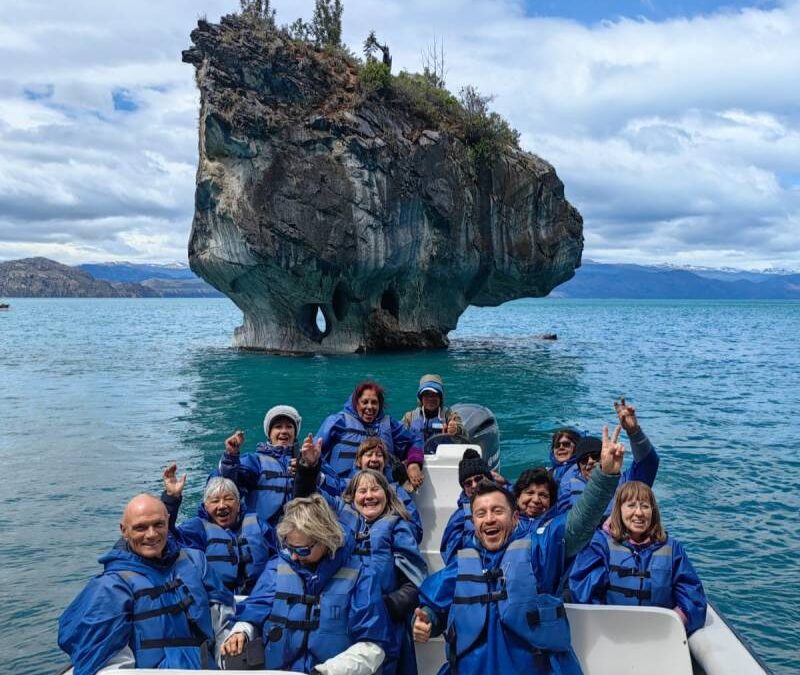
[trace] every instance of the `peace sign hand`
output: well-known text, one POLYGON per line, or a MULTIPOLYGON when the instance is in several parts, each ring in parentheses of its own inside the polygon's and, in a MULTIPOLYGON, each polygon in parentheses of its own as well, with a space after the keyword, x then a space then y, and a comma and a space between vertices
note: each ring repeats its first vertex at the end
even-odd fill
POLYGON ((601 470, 607 475, 620 474, 623 462, 625 449, 624 445, 618 441, 621 430, 620 424, 615 428, 611 438, 609 438, 607 425, 603 426, 602 445, 600 463, 601 470))
POLYGON ((634 407, 626 403, 625 398, 621 397, 618 401, 614 400, 614 407, 619 419, 620 424, 629 436, 640 429, 636 415, 636 411, 634 407))

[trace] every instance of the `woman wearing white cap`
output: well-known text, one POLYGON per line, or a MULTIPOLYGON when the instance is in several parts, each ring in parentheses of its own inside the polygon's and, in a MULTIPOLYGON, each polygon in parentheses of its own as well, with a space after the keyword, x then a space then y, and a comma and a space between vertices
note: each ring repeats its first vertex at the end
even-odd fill
MULTIPOLYGON (((232 480, 243 494, 247 513, 255 513, 274 527, 281 516, 284 504, 292 499, 294 476, 293 464, 295 445, 303 420, 295 408, 287 405, 276 405, 266 412, 263 426, 268 441, 257 444, 256 452, 240 456, 240 450, 244 440, 244 433, 239 430, 226 440, 224 453, 219 464, 219 474, 232 480)), ((338 487, 326 481, 325 474, 321 473, 320 488, 338 495, 338 487)))

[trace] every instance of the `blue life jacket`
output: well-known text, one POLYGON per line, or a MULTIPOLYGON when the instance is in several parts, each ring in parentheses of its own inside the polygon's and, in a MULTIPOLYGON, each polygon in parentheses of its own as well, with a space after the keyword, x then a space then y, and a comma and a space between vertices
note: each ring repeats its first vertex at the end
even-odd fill
POLYGON ((260 470, 257 484, 249 489, 246 496, 246 509, 248 513, 255 512, 264 521, 272 522, 285 504, 291 497, 293 489, 293 478, 288 470, 288 464, 291 458, 287 455, 285 463, 264 452, 258 452, 254 454, 258 459, 260 470))
POLYGON ((550 470, 553 477, 557 485, 560 485, 565 476, 574 474, 579 472, 579 468, 577 462, 574 458, 571 458, 562 463, 554 463, 550 470))
POLYGON ((209 607, 209 599, 203 584, 201 552, 183 548, 175 562, 165 573, 155 568, 146 572, 119 569, 125 564, 110 563, 106 570, 115 572, 130 588, 133 598, 132 622, 133 634, 130 646, 134 654, 137 668, 162 668, 193 669, 214 668, 213 656, 210 660, 208 655, 213 653, 214 634, 209 607))
POLYGON ((346 426, 341 432, 338 440, 331 450, 328 462, 339 477, 346 477, 351 473, 359 445, 368 437, 377 436, 381 438, 391 454, 393 447, 393 439, 391 429, 391 421, 388 415, 383 416, 375 422, 366 426, 358 416, 352 414, 347 410, 342 411, 346 426))
POLYGON ((400 517, 395 514, 389 514, 380 518, 370 525, 362 521, 362 528, 355 530, 356 545, 352 554, 360 557, 364 565, 372 566, 374 575, 379 579, 382 593, 387 593, 396 590, 396 577, 394 567, 395 562, 392 548, 393 530, 400 517))
POLYGON ((558 511, 561 513, 568 511, 578 500, 584 491, 588 482, 579 471, 566 472, 558 488, 558 511))
POLYGON ((348 618, 351 599, 360 570, 346 563, 335 572, 318 595, 306 594, 303 580, 288 563, 282 562, 278 565, 275 581, 275 594, 271 613, 264 624, 263 635, 265 650, 265 669, 310 671, 314 666, 346 650, 352 642, 348 632, 348 618))
POLYGON ((238 531, 226 529, 206 519, 202 521, 206 536, 206 558, 224 585, 231 590, 247 592, 254 584, 268 562, 270 552, 265 544, 263 533, 256 514, 246 514, 242 520, 238 531))
POLYGON ((519 649, 532 656, 533 651, 566 652, 570 651, 570 632, 563 603, 558 597, 538 593, 538 586, 532 567, 530 538, 525 537, 511 542, 504 553, 499 565, 492 569, 483 569, 479 551, 473 548, 462 549, 457 553, 458 569, 453 602, 449 614, 446 634, 448 658, 452 673, 457 672, 458 661, 470 651, 483 645, 490 605, 496 605, 499 619, 505 631, 517 638, 508 642, 509 649, 519 649))
POLYGON ((652 552, 648 564, 644 564, 638 552, 619 543, 604 531, 609 551, 608 572, 609 584, 606 590, 606 603, 612 605, 658 606, 672 609, 675 605, 672 580, 672 542, 669 536, 662 546, 652 552))
POLYGON ((411 412, 411 419, 408 427, 414 436, 416 442, 422 446, 431 436, 439 434, 445 433, 446 428, 447 408, 440 408, 440 414, 428 419, 422 411, 422 408, 418 407, 411 412))
POLYGON ((464 525, 462 541, 462 546, 466 545, 474 534, 475 530, 471 509, 471 501, 467 501, 461 506, 464 517, 464 525))

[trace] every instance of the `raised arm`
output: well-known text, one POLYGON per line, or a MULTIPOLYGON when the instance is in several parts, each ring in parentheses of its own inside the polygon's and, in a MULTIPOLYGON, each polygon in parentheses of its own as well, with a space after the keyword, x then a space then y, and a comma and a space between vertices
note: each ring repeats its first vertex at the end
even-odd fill
POLYGON ((617 426, 609 439, 608 427, 604 426, 603 430, 600 466, 591 472, 589 481, 583 493, 568 515, 565 532, 565 554, 567 558, 573 557, 590 540, 618 486, 625 449, 623 444, 618 441, 622 427, 617 426))

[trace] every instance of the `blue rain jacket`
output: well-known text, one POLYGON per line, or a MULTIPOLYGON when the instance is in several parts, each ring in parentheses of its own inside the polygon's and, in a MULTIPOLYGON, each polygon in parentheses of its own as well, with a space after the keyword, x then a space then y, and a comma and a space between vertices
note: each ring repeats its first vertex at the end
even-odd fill
POLYGON ((579 674, 581 669, 569 643, 569 632, 561 602, 555 595, 564 567, 564 520, 563 516, 527 536, 517 529, 506 545, 498 551, 486 551, 475 538, 443 569, 429 577, 420 588, 420 603, 431 616, 433 637, 447 630, 448 662, 439 673, 550 673, 579 674), (470 604, 462 598, 485 595, 486 602, 470 604))
POLYGON ((319 663, 340 653, 353 644, 364 641, 376 643, 391 657, 390 623, 382 598, 379 582, 368 567, 362 567, 359 558, 351 555, 354 544, 352 537, 348 537, 347 543, 333 557, 325 556, 314 569, 307 568, 282 553, 271 560, 250 596, 237 607, 236 620, 249 622, 261 630, 265 647, 266 668, 309 672, 319 663), (301 595, 299 599, 291 597, 301 595))
POLYGON ((669 536, 665 542, 637 545, 629 541, 617 542, 606 531, 597 531, 587 546, 576 556, 569 578, 570 590, 575 601, 581 603, 621 605, 656 606, 672 609, 679 608, 685 617, 686 630, 689 635, 705 624, 707 601, 702 584, 680 542, 669 536))
POLYGON ((315 437, 322 439, 322 457, 332 468, 339 477, 348 476, 352 471, 358 446, 366 437, 377 436, 382 439, 389 453, 400 460, 406 460, 423 463, 422 449, 415 445, 414 437, 401 423, 388 416, 381 407, 374 422, 367 424, 362 421, 348 399, 341 412, 331 415, 324 420, 315 437))
POLYGON ((440 547, 440 552, 445 565, 455 560, 457 552, 468 544, 474 533, 474 527, 471 512, 470 500, 463 490, 459 496, 456 509, 449 519, 442 536, 440 547))
POLYGON ((58 645, 71 657, 75 675, 93 675, 123 648, 128 647, 132 650, 138 668, 215 669, 213 658, 214 634, 210 609, 212 601, 233 606, 233 596, 220 582, 200 551, 181 547, 170 537, 164 555, 158 560, 145 559, 130 551, 123 539, 98 561, 105 566, 104 572, 90 581, 64 612, 59 621, 58 645))

